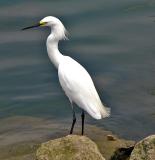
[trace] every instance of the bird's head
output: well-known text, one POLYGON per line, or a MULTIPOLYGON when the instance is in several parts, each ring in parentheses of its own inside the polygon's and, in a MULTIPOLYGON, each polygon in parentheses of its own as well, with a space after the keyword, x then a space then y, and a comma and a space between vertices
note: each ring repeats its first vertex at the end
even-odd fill
POLYGON ((40 21, 40 22, 36 24, 22 29, 23 30, 29 29, 31 28, 42 27, 46 26, 51 28, 52 32, 53 38, 60 40, 63 39, 67 39, 66 34, 67 32, 64 26, 61 21, 57 18, 52 16, 48 16, 44 18, 40 21))

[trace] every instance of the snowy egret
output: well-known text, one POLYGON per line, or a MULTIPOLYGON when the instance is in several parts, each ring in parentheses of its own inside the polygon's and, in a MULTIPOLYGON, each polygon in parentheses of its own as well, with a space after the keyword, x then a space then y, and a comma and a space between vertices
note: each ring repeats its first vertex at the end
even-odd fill
POLYGON ((97 92, 93 82, 89 74, 82 65, 81 65, 76 61, 70 57, 69 56, 65 56, 60 53, 58 48, 58 44, 59 40, 66 39, 66 30, 64 26, 61 21, 57 18, 52 16, 49 16, 44 18, 37 24, 29 27, 23 28, 23 30, 41 26, 46 26, 51 28, 51 32, 46 41, 48 55, 51 61, 58 70, 58 75, 60 84, 66 95, 68 97, 72 107, 73 115, 73 119, 70 131, 70 135, 71 134, 73 133, 73 129, 76 122, 76 118, 74 109, 73 104, 74 103, 79 106, 82 110, 81 119, 82 117, 82 136, 84 132, 84 125, 85 111, 89 113, 93 118, 97 119, 101 119, 110 115, 110 109, 106 107, 103 105, 97 92))

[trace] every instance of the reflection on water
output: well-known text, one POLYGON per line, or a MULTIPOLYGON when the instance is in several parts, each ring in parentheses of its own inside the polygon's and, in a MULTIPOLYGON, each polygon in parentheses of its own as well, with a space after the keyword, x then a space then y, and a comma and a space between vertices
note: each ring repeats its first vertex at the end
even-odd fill
POLYGON ((68 100, 64 95, 58 83, 57 73, 54 67, 50 63, 46 51, 45 41, 49 31, 45 29, 35 29, 27 31, 20 31, 21 28, 35 23, 39 20, 48 15, 58 16, 64 23, 70 34, 69 37, 70 41, 61 42, 60 46, 60 50, 64 53, 78 60, 89 71, 93 78, 103 101, 112 108, 112 114, 110 118, 99 121, 94 120, 88 117, 86 122, 104 127, 122 136, 135 139, 143 137, 155 131, 155 119, 154 115, 155 111, 155 98, 153 92, 155 85, 155 55, 154 53, 155 49, 154 44, 155 40, 154 29, 155 29, 154 18, 155 3, 151 0, 120 0, 116 2, 111 0, 83 1, 81 0, 77 2, 71 0, 65 1, 19 1, 17 0, 12 2, 5 0, 0 1, 0 18, 1 22, 0 27, 0 83, 0 118, 6 118, 12 116, 22 116, 29 115, 29 116, 55 119, 57 122, 61 122, 65 119, 70 123, 71 115, 71 111, 68 100))

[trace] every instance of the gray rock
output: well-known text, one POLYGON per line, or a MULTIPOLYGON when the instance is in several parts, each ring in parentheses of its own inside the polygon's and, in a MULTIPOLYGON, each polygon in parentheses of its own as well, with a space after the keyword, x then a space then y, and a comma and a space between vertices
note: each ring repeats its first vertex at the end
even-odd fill
POLYGON ((36 156, 37 160, 105 160, 102 156, 98 149, 97 145, 91 140, 88 137, 84 136, 72 135, 68 135, 68 136, 49 141, 45 143, 42 143, 41 145, 38 149, 36 153, 36 156))
POLYGON ((142 140, 136 144, 131 154, 130 159, 131 160, 155 160, 155 135, 152 135, 142 140))

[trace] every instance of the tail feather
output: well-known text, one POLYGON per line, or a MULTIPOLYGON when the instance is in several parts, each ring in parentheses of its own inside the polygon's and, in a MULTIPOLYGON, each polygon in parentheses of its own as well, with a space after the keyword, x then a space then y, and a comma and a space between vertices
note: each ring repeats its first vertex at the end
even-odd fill
POLYGON ((102 107, 101 105, 100 110, 102 118, 109 117, 110 115, 111 109, 107 107, 105 107, 102 103, 102 107))
POLYGON ((98 97, 97 91, 95 95, 94 94, 90 96, 92 97, 89 98, 89 100, 87 100, 80 98, 82 99, 81 103, 78 104, 77 102, 77 104, 86 111, 94 118, 97 119, 101 119, 107 117, 111 116, 110 115, 110 108, 109 108, 102 104, 102 103, 99 96, 98 97))
POLYGON ((110 108, 106 107, 102 104, 102 102, 95 104, 90 103, 92 104, 87 105, 86 110, 93 118, 97 119, 101 119, 107 117, 111 116, 110 115, 110 108))

